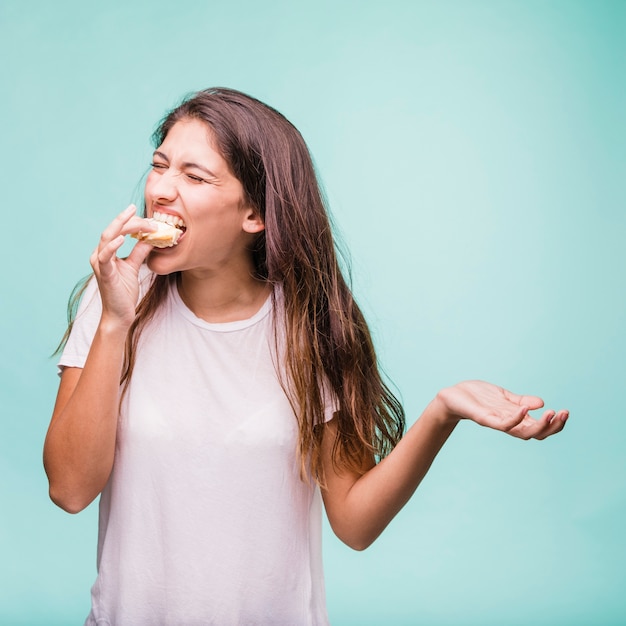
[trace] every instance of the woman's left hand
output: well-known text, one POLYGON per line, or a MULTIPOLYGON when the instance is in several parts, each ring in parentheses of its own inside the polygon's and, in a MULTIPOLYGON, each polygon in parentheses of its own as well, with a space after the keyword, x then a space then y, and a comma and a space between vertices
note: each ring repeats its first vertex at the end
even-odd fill
POLYGON ((497 386, 483 381, 465 381, 440 391, 436 399, 443 403, 445 413, 451 421, 469 419, 480 425, 505 432, 520 439, 544 439, 562 430, 570 413, 566 410, 555 411, 550 409, 545 411, 540 418, 536 419, 529 415, 529 411, 544 407, 543 399, 535 396, 519 395, 497 386))

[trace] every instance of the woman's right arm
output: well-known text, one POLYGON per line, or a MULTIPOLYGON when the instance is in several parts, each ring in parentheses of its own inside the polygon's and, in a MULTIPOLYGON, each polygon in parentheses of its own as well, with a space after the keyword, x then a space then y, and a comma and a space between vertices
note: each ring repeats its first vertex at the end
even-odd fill
POLYGON ((44 465, 49 481, 50 497, 58 506, 71 513, 79 512, 95 499, 104 487, 109 477, 113 463, 119 406, 120 382, 127 332, 134 318, 139 292, 138 270, 152 248, 149 244, 137 243, 127 259, 119 259, 116 254, 124 240, 124 235, 142 230, 149 231, 154 229, 148 223, 135 215, 136 208, 131 205, 112 222, 102 234, 99 245, 92 255, 91 262, 102 299, 102 313, 84 368, 68 367, 63 370, 53 414, 44 445, 44 465))

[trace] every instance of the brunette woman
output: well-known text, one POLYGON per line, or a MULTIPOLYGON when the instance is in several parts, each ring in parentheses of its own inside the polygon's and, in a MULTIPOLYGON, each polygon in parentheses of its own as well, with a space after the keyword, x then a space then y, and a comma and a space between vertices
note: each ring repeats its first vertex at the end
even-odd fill
POLYGON ((165 118, 155 135, 156 148, 145 188, 145 217, 173 223, 183 232, 175 246, 159 250, 140 240, 125 260, 116 255, 127 234, 154 231, 156 226, 129 207, 105 229, 91 259, 95 279, 88 284, 60 361, 61 383, 43 455, 53 501, 69 512, 78 512, 100 495, 98 570, 87 624, 134 625, 254 624, 327 625, 320 545, 322 498, 333 532, 358 551, 371 544, 411 496, 457 423, 463 418, 517 437, 541 439, 561 431, 569 414, 550 410, 535 420, 528 412, 544 405, 539 397, 517 395, 485 382, 465 382, 440 391, 406 434, 403 408, 381 379, 369 331, 339 268, 329 222, 308 150, 298 131, 280 113, 253 98, 229 89, 208 89, 188 98, 165 118))

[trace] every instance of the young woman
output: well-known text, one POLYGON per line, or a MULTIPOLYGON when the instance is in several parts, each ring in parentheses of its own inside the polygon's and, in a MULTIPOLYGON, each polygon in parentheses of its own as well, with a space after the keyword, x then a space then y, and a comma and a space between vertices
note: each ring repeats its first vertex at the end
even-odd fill
POLYGON ((170 112, 155 134, 156 148, 145 188, 145 217, 177 224, 182 233, 176 246, 160 249, 140 240, 126 259, 116 256, 126 234, 154 232, 156 226, 129 207, 105 229, 91 259, 95 277, 87 287, 60 361, 61 381, 43 456, 53 501, 68 512, 78 512, 100 495, 98 570, 87 624, 134 625, 327 624, 321 558, 321 495, 332 529, 346 544, 360 551, 372 543, 411 496, 458 421, 464 418, 518 437, 543 439, 562 430, 569 413, 548 410, 536 421, 527 413, 544 405, 539 397, 520 396, 485 382, 464 382, 439 392, 405 436, 403 409, 381 379, 368 329, 338 266, 329 222, 308 151, 298 131, 277 111, 240 92, 212 88, 195 95, 170 112))

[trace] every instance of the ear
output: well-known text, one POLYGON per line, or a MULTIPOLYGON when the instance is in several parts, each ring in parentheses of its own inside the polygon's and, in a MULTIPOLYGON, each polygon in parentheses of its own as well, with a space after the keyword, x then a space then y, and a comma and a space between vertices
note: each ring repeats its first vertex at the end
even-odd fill
POLYGON ((245 232, 253 234, 258 233, 264 230, 265 228, 264 222, 261 217, 259 213, 255 210, 251 208, 247 208, 245 213, 243 222, 242 227, 245 232))

